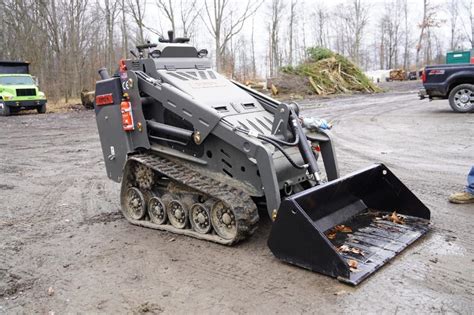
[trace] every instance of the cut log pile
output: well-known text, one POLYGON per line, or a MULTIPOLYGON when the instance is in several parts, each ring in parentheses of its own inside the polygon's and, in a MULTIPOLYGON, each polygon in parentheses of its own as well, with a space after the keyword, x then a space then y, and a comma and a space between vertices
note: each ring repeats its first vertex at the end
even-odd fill
POLYGON ((390 71, 390 80, 395 81, 402 81, 406 80, 406 72, 402 69, 394 69, 390 71))

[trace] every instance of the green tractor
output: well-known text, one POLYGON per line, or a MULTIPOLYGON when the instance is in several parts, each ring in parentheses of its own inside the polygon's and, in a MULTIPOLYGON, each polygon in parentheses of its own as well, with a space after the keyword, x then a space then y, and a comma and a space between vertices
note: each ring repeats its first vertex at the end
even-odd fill
POLYGON ((47 100, 44 93, 40 91, 34 79, 29 73, 29 62, 9 61, 0 61, 0 115, 8 116, 12 113, 22 110, 35 109, 40 113, 45 113, 47 100))

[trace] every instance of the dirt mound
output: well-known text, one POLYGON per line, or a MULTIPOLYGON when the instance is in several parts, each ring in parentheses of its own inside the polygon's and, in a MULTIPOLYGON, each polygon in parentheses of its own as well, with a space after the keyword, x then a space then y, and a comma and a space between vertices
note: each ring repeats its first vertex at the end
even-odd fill
POLYGON ((325 48, 314 47, 308 49, 309 59, 305 62, 295 67, 285 67, 281 69, 282 75, 273 81, 275 85, 281 93, 299 93, 309 95, 315 94, 320 95, 324 95, 355 92, 370 93, 380 92, 381 90, 369 80, 357 66, 346 58, 325 48))

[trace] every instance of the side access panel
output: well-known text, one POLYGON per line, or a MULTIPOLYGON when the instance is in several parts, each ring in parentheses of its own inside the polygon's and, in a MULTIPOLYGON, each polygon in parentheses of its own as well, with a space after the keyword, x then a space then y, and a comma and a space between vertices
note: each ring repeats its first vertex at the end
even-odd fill
POLYGON ((96 89, 96 96, 112 94, 113 100, 112 104, 98 105, 94 102, 98 130, 100 138, 106 168, 107 176, 111 179, 117 182, 121 182, 122 171, 127 157, 127 153, 131 151, 132 146, 130 136, 122 128, 122 119, 120 105, 122 96, 121 83, 119 78, 112 78, 97 82, 96 89))

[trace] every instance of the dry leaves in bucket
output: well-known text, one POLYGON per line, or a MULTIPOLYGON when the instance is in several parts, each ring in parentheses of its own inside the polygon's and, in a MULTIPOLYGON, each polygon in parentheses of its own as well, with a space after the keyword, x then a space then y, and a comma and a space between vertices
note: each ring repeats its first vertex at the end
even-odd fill
POLYGON ((343 225, 338 225, 334 227, 334 230, 338 231, 336 232, 348 233, 352 233, 352 229, 350 227, 343 225))
POLYGON ((404 218, 396 213, 396 210, 389 215, 386 215, 382 218, 385 220, 387 220, 397 224, 403 224, 405 223, 404 218))
POLYGON ((331 231, 329 232, 325 235, 329 238, 328 239, 332 240, 336 238, 336 234, 338 233, 334 232, 331 231))
POLYGON ((364 254, 362 250, 358 248, 352 247, 349 246, 344 244, 345 245, 341 245, 337 250, 340 252, 349 253, 351 253, 359 255, 364 256, 364 254))
POLYGON ((359 271, 357 270, 358 266, 358 262, 357 261, 352 259, 348 259, 347 262, 350 268, 350 270, 354 272, 355 271, 359 271))

